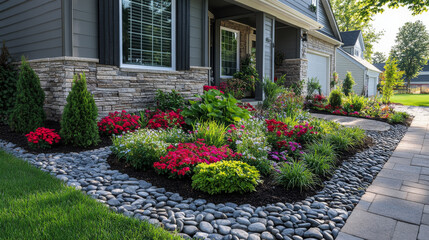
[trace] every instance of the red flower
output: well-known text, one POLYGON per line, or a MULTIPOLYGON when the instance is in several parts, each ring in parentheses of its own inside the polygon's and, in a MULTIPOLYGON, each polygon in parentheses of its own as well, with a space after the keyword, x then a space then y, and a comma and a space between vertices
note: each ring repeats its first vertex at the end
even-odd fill
POLYGON ((197 142, 193 143, 179 143, 177 147, 171 145, 167 148, 169 151, 166 156, 161 157, 159 161, 153 164, 154 168, 160 173, 167 173, 174 177, 179 177, 191 174, 194 167, 198 164, 203 162, 208 164, 216 162, 223 160, 228 160, 240 157, 242 154, 235 153, 226 145, 222 147, 218 148, 214 146, 208 146, 198 140, 197 142))
POLYGON ((124 109, 121 113, 116 111, 113 113, 109 113, 107 117, 104 118, 96 124, 99 128, 99 131, 104 134, 109 135, 113 133, 117 134, 121 133, 125 131, 129 131, 131 132, 136 130, 140 128, 141 127, 138 121, 140 118, 140 116, 128 114, 124 109))
POLYGON ((49 148, 54 144, 59 143, 60 139, 61 139, 58 133, 56 133, 54 129, 50 129, 42 127, 36 129, 36 131, 30 133, 25 135, 27 138, 30 147, 35 148, 43 148, 41 149, 49 148))
POLYGON ((151 129, 156 129, 160 128, 164 129, 168 129, 176 127, 182 127, 185 123, 183 116, 179 113, 183 110, 179 109, 176 111, 169 111, 163 112, 159 110, 155 112, 155 113, 149 121, 147 127, 151 129))

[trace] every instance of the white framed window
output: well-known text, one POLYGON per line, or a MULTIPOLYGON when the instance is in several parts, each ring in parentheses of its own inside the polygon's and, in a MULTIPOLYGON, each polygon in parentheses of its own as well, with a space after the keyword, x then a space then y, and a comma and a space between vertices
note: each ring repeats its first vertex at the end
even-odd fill
POLYGON ((175 29, 176 19, 175 15, 176 7, 176 0, 121 0, 120 3, 120 61, 121 67, 146 69, 167 70, 175 70, 175 58, 176 42, 175 29))
POLYGON ((221 47, 220 68, 221 66, 221 78, 232 78, 233 74, 239 71, 239 67, 240 33, 239 31, 223 27, 221 27, 220 41, 221 47))

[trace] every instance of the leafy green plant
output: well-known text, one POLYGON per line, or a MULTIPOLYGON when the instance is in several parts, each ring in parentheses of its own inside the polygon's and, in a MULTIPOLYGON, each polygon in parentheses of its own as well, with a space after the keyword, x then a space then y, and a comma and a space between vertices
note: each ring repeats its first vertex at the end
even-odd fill
POLYGON ((163 91, 158 89, 156 93, 155 100, 157 105, 157 109, 164 111, 171 110, 175 111, 179 109, 183 109, 185 105, 185 101, 181 94, 177 92, 173 89, 172 91, 168 93, 164 92, 163 91))
POLYGON ((315 91, 317 90, 319 95, 321 95, 321 86, 318 79, 316 78, 311 78, 308 80, 307 87, 307 99, 311 99, 315 91))
POLYGON ((293 118, 297 117, 301 112, 304 106, 304 100, 302 96, 300 95, 297 96, 295 93, 289 90, 285 90, 279 95, 269 107, 268 110, 269 113, 275 113, 275 115, 279 115, 283 117, 285 116, 293 118))
POLYGON ((193 132, 192 137, 193 141, 197 141, 199 139, 204 139, 204 143, 209 146, 212 146, 221 147, 227 144, 225 137, 228 127, 221 123, 218 123, 214 121, 201 121, 198 123, 193 125, 193 132))
POLYGON ((310 144, 306 145, 306 152, 311 154, 312 153, 316 153, 319 155, 324 156, 332 162, 334 162, 336 158, 336 154, 334 149, 331 144, 327 141, 321 140, 322 141, 317 141, 310 144))
POLYGON ((98 144, 100 140, 97 124, 98 109, 97 108, 93 97, 87 89, 86 77, 83 72, 80 76, 74 75, 73 79, 73 83, 71 91, 67 97, 67 102, 64 108, 61 121, 61 127, 60 134, 66 144, 69 144, 74 146, 87 147, 98 144))
POLYGON ((0 122, 4 121, 6 122, 9 116, 13 109, 15 103, 16 87, 18 75, 14 68, 12 64, 12 59, 5 45, 4 41, 0 56, 0 122))
POLYGON ((250 112, 237 106, 238 101, 230 95, 221 94, 219 90, 210 89, 203 95, 197 97, 197 100, 194 101, 190 100, 191 105, 189 108, 185 108, 181 113, 185 118, 187 124, 191 125, 197 121, 207 121, 211 120, 219 122, 227 125, 236 122, 238 122, 243 119, 250 119, 250 112))
POLYGON ((276 179, 277 183, 283 186, 287 189, 291 189, 298 188, 302 191, 304 189, 311 189, 316 183, 316 179, 314 174, 308 169, 307 169, 305 164, 301 161, 293 161, 290 163, 285 163, 281 165, 279 171, 276 175, 276 179))
POLYGON ((300 80, 296 82, 293 82, 291 85, 291 87, 292 91, 294 92, 296 96, 301 96, 303 95, 303 91, 305 82, 305 80, 300 80))
POLYGON ((340 90, 341 89, 336 89, 332 90, 329 96, 329 104, 333 107, 341 107, 342 105, 342 94, 340 90))
POLYGON ((195 173, 192 179, 192 187, 210 194, 230 193, 237 192, 241 193, 255 191, 256 186, 261 182, 259 173, 256 168, 240 161, 220 161, 212 164, 200 163, 195 169, 195 173))
POLYGON ((239 122, 237 127, 230 127, 229 132, 228 130, 227 138, 230 139, 230 146, 238 152, 242 154, 240 161, 244 162, 252 166, 256 167, 261 174, 266 175, 270 174, 273 168, 271 162, 267 158, 270 147, 266 136, 265 135, 265 128, 264 121, 257 119, 250 119, 239 122))
POLYGON ((391 123, 403 123, 405 122, 408 117, 409 119, 409 114, 408 114, 404 112, 398 112, 400 111, 396 112, 392 115, 389 117, 388 121, 391 123))
POLYGON ((286 90, 284 86, 286 75, 283 75, 282 77, 275 82, 272 81, 268 78, 264 78, 263 82, 262 83, 263 91, 264 89, 265 98, 263 102, 263 106, 265 109, 272 105, 280 94, 286 90))
POLYGON ((403 85, 403 78, 404 72, 400 71, 399 71, 398 67, 397 60, 389 58, 385 66, 385 70, 382 74, 382 86, 383 97, 382 99, 384 103, 390 103, 390 99, 394 94, 394 87, 403 85))
POLYGON ((350 127, 352 128, 347 127, 343 127, 337 132, 340 134, 348 137, 352 140, 351 147, 354 147, 360 145, 364 142, 365 136, 366 138, 365 132, 363 129, 356 127, 350 127))
POLYGON ((339 76, 337 72, 335 72, 334 71, 333 76, 330 82, 330 88, 333 89, 337 86, 338 86, 339 80, 339 76))
MULTIPOLYGON (((41 87, 39 77, 29 65, 23 56, 16 90, 17 93, 14 106, 9 119, 9 126, 15 131, 21 133, 27 133, 43 126, 46 116, 43 107, 45 99, 45 94, 41 87)), ((96 130, 98 134, 98 129, 96 129, 96 130)))
POLYGON ((351 72, 347 72, 346 77, 343 82, 342 89, 346 97, 347 96, 354 91, 352 89, 355 84, 354 78, 352 76, 351 72))
POLYGON ((360 96, 355 94, 350 94, 345 98, 344 105, 344 110, 347 112, 360 112, 366 105, 366 99, 364 96, 360 96))
POLYGON ((255 63, 252 62, 252 57, 248 56, 241 62, 241 67, 239 72, 234 73, 233 77, 237 79, 239 79, 245 82, 246 83, 245 88, 246 91, 254 91, 255 89, 255 84, 259 76, 255 66, 255 63))
POLYGON ((225 81, 220 83, 219 90, 223 92, 227 95, 229 94, 233 96, 233 97, 237 99, 241 99, 245 97, 245 93, 247 88, 248 88, 248 84, 243 80, 238 78, 229 78, 225 81))
POLYGON ((330 158, 316 151, 317 152, 308 153, 304 153, 302 157, 308 168, 315 174, 321 176, 325 176, 331 173, 332 168, 333 164, 333 160, 330 158))
POLYGON ((333 121, 328 121, 323 119, 319 119, 315 118, 310 121, 310 123, 313 127, 313 130, 317 131, 321 137, 334 132, 340 128, 341 126, 340 124, 333 121))
POLYGON ((113 153, 120 159, 124 160, 128 163, 133 167, 137 169, 152 167, 154 162, 158 161, 160 157, 167 153, 167 148, 170 144, 165 141, 166 135, 170 135, 164 130, 156 130, 148 129, 144 128, 132 133, 130 133, 123 135, 112 136, 112 145, 111 149, 113 153))
POLYGON ((353 140, 351 137, 344 135, 343 136, 340 132, 336 132, 327 135, 326 139, 332 146, 337 152, 346 150, 353 146, 353 140))

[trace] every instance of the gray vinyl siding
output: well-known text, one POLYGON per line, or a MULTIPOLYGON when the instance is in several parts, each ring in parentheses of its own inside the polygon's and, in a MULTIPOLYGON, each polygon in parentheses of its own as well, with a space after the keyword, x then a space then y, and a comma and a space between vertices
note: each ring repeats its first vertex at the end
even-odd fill
POLYGON ((334 37, 334 34, 328 18, 324 6, 323 8, 323 3, 319 0, 318 3, 317 11, 318 13, 318 22, 322 24, 323 26, 323 27, 320 31, 326 34, 331 37, 334 37))
POLYGON ((360 67, 356 63, 345 57, 341 54, 337 52, 336 55, 337 59, 336 60, 336 70, 339 76, 339 78, 342 82, 344 80, 348 71, 350 71, 353 77, 356 84, 357 85, 353 86, 353 90, 356 94, 361 95, 364 89, 365 81, 364 77, 365 71, 365 70, 360 67))
MULTIPOLYGON (((269 41, 265 41, 264 44, 264 73, 265 77, 269 77, 271 80, 273 76, 273 52, 272 43, 269 41)), ((264 19, 264 26, 265 24, 264 31, 264 39, 270 39, 275 40, 271 38, 273 37, 274 20, 270 17, 265 16, 264 19)))
POLYGON ((203 42, 203 35, 204 31, 203 22, 203 1, 199 0, 190 0, 190 11, 190 66, 202 66, 203 61, 202 57, 203 47, 202 40, 203 42))
POLYGON ((309 7, 311 5, 312 1, 310 0, 279 0, 282 2, 296 10, 315 20, 317 20, 316 17, 316 13, 311 11, 309 7))
POLYGON ((61 0, 14 0, 12 1, 0 1, 0 42, 5 41, 10 53, 16 59, 23 55, 29 59, 34 59, 41 58, 62 56, 62 29, 61 0))
POLYGON ((98 0, 73 0, 73 8, 72 15, 73 19, 72 30, 72 34, 73 56, 77 57, 98 58, 98 0))

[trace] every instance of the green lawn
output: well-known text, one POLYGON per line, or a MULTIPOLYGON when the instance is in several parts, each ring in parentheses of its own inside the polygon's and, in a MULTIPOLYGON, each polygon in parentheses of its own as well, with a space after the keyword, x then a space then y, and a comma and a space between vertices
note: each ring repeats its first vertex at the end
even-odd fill
POLYGON ((391 99, 390 101, 393 103, 400 103, 404 105, 415 106, 422 106, 429 107, 429 94, 395 94, 391 99))
POLYGON ((177 236, 173 236, 165 230, 153 226, 145 222, 114 213, 100 203, 79 191, 66 186, 59 180, 33 167, 21 160, 0 151, 0 239, 182 239, 177 236))

